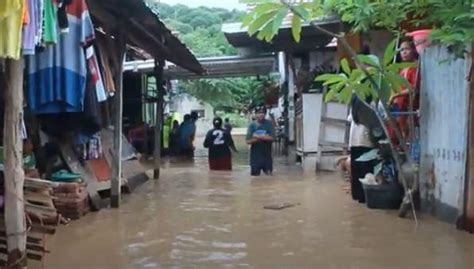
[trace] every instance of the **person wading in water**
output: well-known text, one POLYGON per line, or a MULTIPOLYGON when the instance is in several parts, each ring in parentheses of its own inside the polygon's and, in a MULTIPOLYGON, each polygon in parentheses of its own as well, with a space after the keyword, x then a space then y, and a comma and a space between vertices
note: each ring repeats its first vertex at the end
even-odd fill
POLYGON ((223 123, 221 117, 216 117, 213 121, 214 128, 209 131, 206 136, 204 143, 204 147, 209 149, 209 166, 210 170, 232 170, 232 158, 231 149, 235 152, 237 152, 234 142, 230 134, 226 130, 221 127, 223 123))
POLYGON ((249 125, 247 133, 246 141, 251 147, 250 157, 251 175, 254 176, 259 176, 263 170, 266 175, 271 175, 273 171, 272 146, 272 142, 274 141, 274 129, 272 123, 265 119, 266 113, 266 108, 262 106, 256 108, 255 112, 256 114, 256 120, 249 125))

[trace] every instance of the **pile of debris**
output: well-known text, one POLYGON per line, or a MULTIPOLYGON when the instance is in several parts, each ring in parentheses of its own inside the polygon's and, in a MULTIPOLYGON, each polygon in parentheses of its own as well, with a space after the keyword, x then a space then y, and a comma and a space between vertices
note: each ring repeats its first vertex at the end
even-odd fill
MULTIPOLYGON (((33 260, 42 261, 46 253, 49 253, 45 246, 45 235, 51 235, 55 233, 57 224, 63 223, 63 219, 60 214, 56 211, 53 201, 53 188, 57 187, 57 183, 39 179, 25 178, 24 189, 25 209, 25 213, 27 221, 27 258, 33 260)), ((7 239, 3 212, 0 216, 0 267, 6 267, 7 239)), ((3 186, 3 175, 1 175, 0 180, 3 186)), ((3 187, 1 193, 3 198, 3 187)))
POLYGON ((74 220, 79 219, 85 215, 90 211, 89 201, 89 197, 87 191, 85 182, 73 182, 71 183, 58 183, 57 187, 54 188, 54 204, 58 212, 65 218, 74 220))

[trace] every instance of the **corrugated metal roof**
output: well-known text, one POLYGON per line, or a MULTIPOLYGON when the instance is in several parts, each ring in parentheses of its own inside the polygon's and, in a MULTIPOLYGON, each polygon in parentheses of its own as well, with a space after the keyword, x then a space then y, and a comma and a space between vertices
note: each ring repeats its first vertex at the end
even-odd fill
POLYGON ((184 44, 176 37, 172 33, 163 23, 155 13, 141 0, 87 0, 89 5, 90 11, 95 22, 101 26, 107 33, 112 35, 118 32, 123 33, 126 37, 129 44, 133 46, 141 48, 154 57, 166 60, 197 74, 201 74, 205 72, 199 62, 184 44))
MULTIPOLYGON (((202 76, 198 76, 175 65, 170 63, 167 64, 164 71, 164 76, 169 79, 184 79, 207 78, 232 77, 239 76, 246 76, 265 75, 277 71, 277 61, 276 56, 272 55, 266 55, 268 56, 250 57, 231 56, 221 57, 216 57, 202 58, 198 59, 202 66, 206 69, 206 73, 202 76)), ((136 61, 126 62, 124 65, 124 71, 138 72, 143 73, 149 73, 153 71, 154 65, 153 60, 148 60, 146 61, 136 61)))
MULTIPOLYGON (((266 52, 285 51, 291 51, 295 52, 302 51, 308 51, 322 49, 327 49, 333 40, 333 38, 327 35, 322 33, 307 23, 302 25, 301 40, 299 43, 295 42, 292 36, 291 29, 291 21, 285 21, 280 28, 277 34, 270 43, 258 39, 254 36, 249 36, 247 27, 242 27, 242 23, 231 23, 222 25, 222 30, 230 44, 237 48, 252 48, 257 50, 266 52)), ((313 22, 328 30, 335 32, 339 32, 343 26, 338 18, 331 16, 323 16, 313 22)))

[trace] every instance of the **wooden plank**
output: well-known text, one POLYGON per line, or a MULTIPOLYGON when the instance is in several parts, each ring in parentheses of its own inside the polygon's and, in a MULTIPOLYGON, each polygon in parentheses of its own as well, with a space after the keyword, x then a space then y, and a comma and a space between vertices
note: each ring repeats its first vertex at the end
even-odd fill
MULTIPOLYGON (((33 260, 41 261, 43 258, 43 256, 38 254, 33 253, 29 251, 26 254, 27 258, 33 260)), ((7 254, 7 249, 4 247, 0 247, 0 253, 7 254)), ((12 268, 24 268, 23 265, 19 267, 18 266, 12 267, 8 267, 9 269, 12 268)), ((12 264, 9 260, 8 263, 8 264, 12 264)), ((23 256, 22 257, 23 259, 23 256)))
POLYGON ((38 213, 44 215, 51 216, 55 216, 53 215, 57 214, 57 210, 54 208, 49 207, 45 206, 37 205, 26 202, 25 205, 25 211, 27 212, 38 213))
POLYGON ((58 186, 59 184, 60 183, 45 180, 33 178, 30 178, 26 177, 25 180, 25 187, 40 188, 54 188, 58 186))
POLYGON ((25 200, 31 203, 40 203, 44 205, 44 206, 48 206, 52 208, 54 208, 53 199, 51 196, 36 192, 26 191, 24 192, 25 198, 25 200))
POLYGON ((61 153, 65 162, 66 162, 70 170, 83 176, 83 178, 87 185, 86 186, 89 196, 91 203, 91 209, 96 211, 101 209, 101 199, 96 186, 97 180, 93 172, 83 167, 75 154, 72 149, 70 145, 65 144, 60 146, 61 153))
POLYGON ((26 250, 26 225, 23 198, 24 176, 22 153, 23 142, 21 138, 21 122, 23 119, 23 60, 7 60, 6 75, 5 102, 4 135, 3 139, 4 151, 4 178, 5 200, 4 212, 8 246, 4 251, 8 256, 8 264, 12 268, 22 268, 27 265, 24 258, 26 250))
MULTIPOLYGON (((27 249, 32 251, 36 251, 46 253, 50 253, 50 251, 45 248, 41 245, 29 243, 27 243, 27 249)), ((6 246, 7 242, 6 239, 1 239, 0 237, 0 245, 2 245, 6 246)))
POLYGON ((118 61, 117 72, 115 75, 116 79, 115 83, 116 87, 114 106, 115 107, 114 111, 115 115, 114 120, 114 150, 112 168, 111 193, 111 208, 118 208, 120 205, 121 188, 122 168, 121 154, 122 152, 122 132, 123 100, 123 62, 125 55, 126 42, 123 34, 118 34, 116 37, 118 41, 116 45, 116 57, 118 61))
POLYGON ((163 59, 155 59, 155 69, 156 85, 158 97, 157 107, 156 114, 155 135, 154 160, 154 172, 153 177, 156 181, 160 176, 161 156, 161 144, 162 136, 163 114, 164 94, 163 83, 163 76, 164 64, 165 64, 163 59))

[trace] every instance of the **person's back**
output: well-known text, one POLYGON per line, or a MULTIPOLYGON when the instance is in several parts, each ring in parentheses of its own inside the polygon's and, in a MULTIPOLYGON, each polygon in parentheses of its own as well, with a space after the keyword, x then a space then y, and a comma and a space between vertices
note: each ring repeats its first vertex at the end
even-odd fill
POLYGON ((236 152, 235 147, 232 137, 226 130, 222 128, 222 118, 216 117, 213 122, 214 128, 209 131, 206 136, 204 143, 204 147, 209 149, 209 165, 211 170, 232 170, 231 159, 231 153, 230 149, 232 149, 236 152))
POLYGON ((192 142, 195 130, 195 125, 191 122, 191 118, 190 115, 185 115, 184 120, 180 127, 179 131, 180 139, 179 138, 180 148, 183 155, 192 155, 194 148, 192 142))

